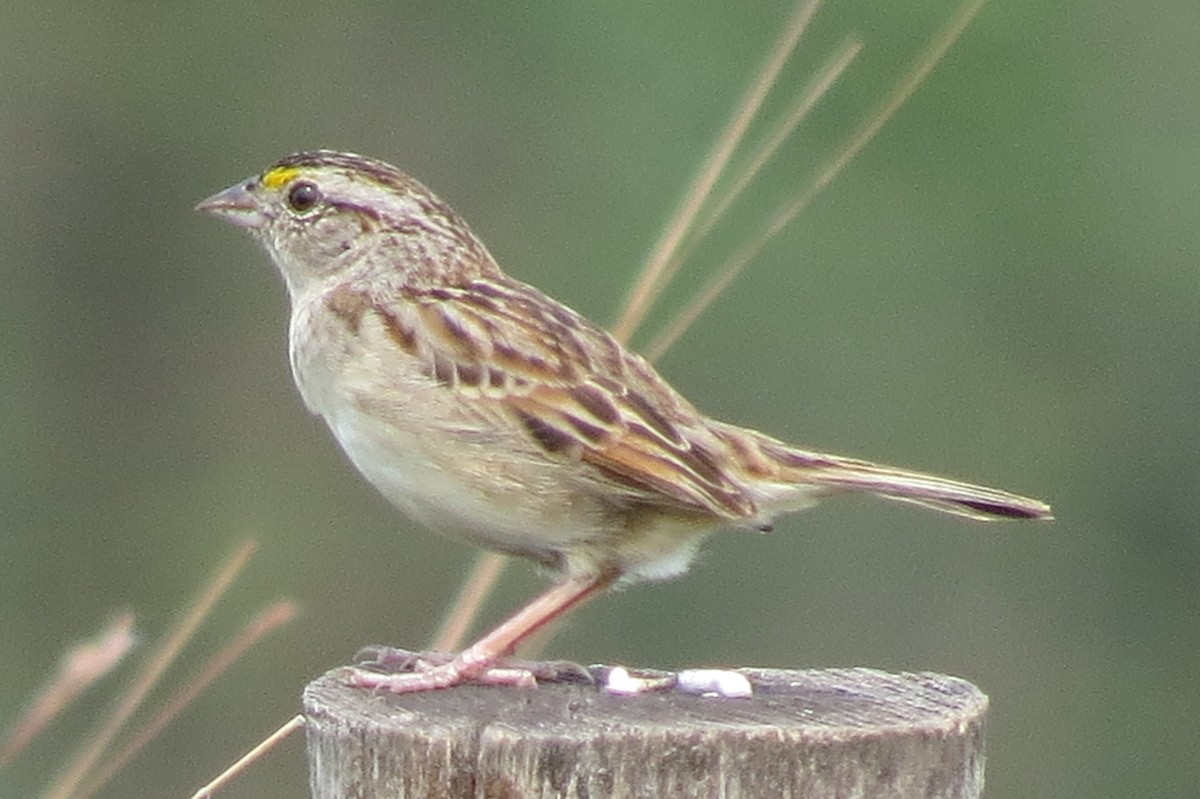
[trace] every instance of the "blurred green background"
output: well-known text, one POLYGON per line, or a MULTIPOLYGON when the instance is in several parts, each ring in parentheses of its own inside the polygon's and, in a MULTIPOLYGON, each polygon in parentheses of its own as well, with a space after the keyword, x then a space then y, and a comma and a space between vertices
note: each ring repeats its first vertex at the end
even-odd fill
MULTIPOLYGON (((410 525, 360 480, 294 392, 285 357, 286 301, 279 276, 247 237, 191 212, 196 201, 296 149, 328 146, 371 154, 402 165, 455 205, 507 269, 603 323, 613 319, 631 278, 789 11, 789 2, 327 4, 8 4, 0 14, 0 122, 6 195, 0 230, 0 719, 12 719, 69 643, 96 630, 112 610, 132 608, 148 641, 160 634, 239 539, 256 536, 261 551, 170 677, 177 681, 269 600, 286 595, 304 606, 303 617, 259 646, 161 736, 104 795, 183 797, 295 711, 303 684, 370 641, 422 646, 475 552, 410 525)), ((1200 418, 1200 251, 1196 2, 994 2, 881 136, 661 363, 664 373, 705 411, 806 445, 935 471, 1049 498, 1058 523, 985 527, 869 499, 845 499, 781 521, 772 536, 719 535, 686 580, 626 591, 586 608, 552 645, 554 656, 651 666, 722 664, 936 670, 969 678, 990 694, 989 797, 1191 796, 1200 780, 1200 418)), ((954 10, 949 0, 895 3, 828 0, 766 111, 774 116, 846 34, 866 40, 864 55, 705 249, 714 257, 729 251, 827 156, 954 10)), ((0 796, 27 796, 70 754, 129 670, 90 695, 0 779, 0 796)), ((233 798, 307 795, 299 738, 221 794, 233 798)), ((487 614, 492 621, 540 587, 543 578, 523 564, 510 572, 487 614)), ((655 317, 662 321, 712 261, 698 260, 655 317)))

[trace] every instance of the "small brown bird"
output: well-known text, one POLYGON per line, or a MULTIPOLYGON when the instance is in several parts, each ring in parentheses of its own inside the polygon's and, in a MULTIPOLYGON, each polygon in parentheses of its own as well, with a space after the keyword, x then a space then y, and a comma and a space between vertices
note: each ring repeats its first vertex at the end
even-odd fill
POLYGON ((391 675, 357 671, 356 683, 401 692, 452 686, 464 682, 531 683, 530 673, 503 667, 502 658, 532 632, 614 581, 662 580, 684 573, 703 538, 723 526, 768 529, 774 515, 806 508, 824 496, 862 491, 980 520, 1051 518, 1047 504, 1010 493, 859 460, 798 449, 758 432, 708 418, 672 388, 648 363, 584 317, 503 272, 463 220, 424 186, 389 164, 351 154, 318 151, 298 153, 204 201, 197 208, 246 229, 263 245, 285 279, 291 300, 290 359, 295 382, 309 410, 322 417, 359 471, 400 509, 432 528, 457 534, 486 547, 531 559, 559 573, 558 583, 455 658, 429 659, 414 672, 391 675))

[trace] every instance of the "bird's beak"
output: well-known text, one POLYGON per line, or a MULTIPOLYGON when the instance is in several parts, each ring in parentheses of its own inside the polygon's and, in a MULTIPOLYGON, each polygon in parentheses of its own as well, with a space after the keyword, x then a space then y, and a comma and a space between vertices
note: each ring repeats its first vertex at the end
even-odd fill
POLYGON ((254 229, 264 226, 266 219, 259 202, 253 193, 256 183, 253 179, 234 185, 204 200, 196 206, 196 210, 212 215, 236 226, 254 229))

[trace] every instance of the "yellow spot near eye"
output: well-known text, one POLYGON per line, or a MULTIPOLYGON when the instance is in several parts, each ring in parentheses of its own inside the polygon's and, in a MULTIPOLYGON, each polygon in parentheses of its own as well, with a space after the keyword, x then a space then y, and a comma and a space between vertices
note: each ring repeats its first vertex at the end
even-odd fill
POLYGON ((261 184, 268 189, 277 189, 290 182, 301 172, 297 167, 275 167, 264 173, 261 179, 261 184))

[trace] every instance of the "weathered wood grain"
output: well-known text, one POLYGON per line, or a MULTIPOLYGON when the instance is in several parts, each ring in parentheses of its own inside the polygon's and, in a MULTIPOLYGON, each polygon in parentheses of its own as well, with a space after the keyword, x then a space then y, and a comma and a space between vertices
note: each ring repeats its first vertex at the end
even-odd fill
POLYGON ((710 698, 673 692, 611 697, 590 686, 565 684, 526 689, 465 686, 448 690, 398 696, 373 694, 344 686, 334 671, 309 685, 304 696, 312 788, 314 799, 469 797, 496 799, 646 797, 739 799, 753 797, 840 797, 966 799, 982 795, 986 696, 964 680, 931 673, 892 674, 866 669, 795 671, 743 669, 756 688, 750 699, 710 698))

